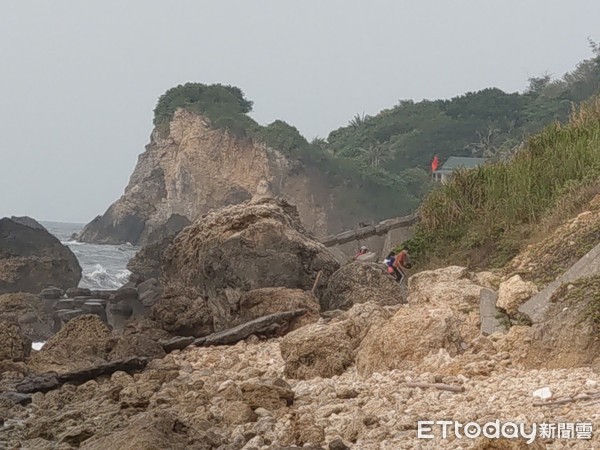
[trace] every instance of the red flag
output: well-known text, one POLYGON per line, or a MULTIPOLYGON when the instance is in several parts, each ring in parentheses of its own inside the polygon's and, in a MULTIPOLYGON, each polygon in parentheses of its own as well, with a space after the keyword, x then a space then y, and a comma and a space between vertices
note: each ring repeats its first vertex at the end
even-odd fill
POLYGON ((437 155, 435 155, 431 164, 431 168, 432 172, 435 172, 437 169, 439 165, 439 160, 437 155))

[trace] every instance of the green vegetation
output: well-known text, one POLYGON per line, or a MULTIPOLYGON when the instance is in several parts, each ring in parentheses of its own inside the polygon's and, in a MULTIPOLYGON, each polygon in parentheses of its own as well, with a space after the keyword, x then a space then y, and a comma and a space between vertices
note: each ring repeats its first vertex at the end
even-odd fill
POLYGON ((504 264, 517 253, 523 240, 530 236, 541 221, 560 203, 563 196, 583 186, 596 183, 600 167, 600 97, 595 97, 574 110, 567 124, 555 123, 529 139, 525 148, 509 161, 503 161, 455 174, 451 182, 430 193, 420 208, 422 219, 415 238, 411 242, 414 252, 422 264, 451 261, 456 264, 461 262, 478 265, 484 262, 499 266, 504 264))
POLYGON ((187 83, 170 89, 160 97, 154 111, 154 125, 164 134, 168 134, 168 125, 177 109, 182 108, 206 116, 216 128, 226 128, 235 133, 245 135, 245 130, 258 126, 247 114, 252 110, 252 102, 246 99, 242 91, 236 87, 218 84, 212 85, 206 85, 199 83, 187 83))
MULTIPOLYGON (((280 120, 263 127, 248 116, 253 106, 238 87, 189 83, 168 90, 159 100, 155 110, 154 124, 162 134, 169 133, 168 125, 178 107, 205 115, 215 129, 224 129, 237 138, 262 142, 296 160, 306 168, 317 169, 326 175, 328 187, 334 194, 338 208, 345 213, 346 228, 355 227, 359 221, 369 221, 407 214, 415 210, 433 186, 429 173, 429 165, 434 155, 438 155, 442 163, 450 156, 481 156, 496 160, 508 159, 528 136, 553 122, 566 120, 573 105, 589 97, 600 89, 600 48, 591 42, 594 57, 580 63, 575 70, 556 80, 548 75, 530 79, 528 89, 523 93, 507 93, 495 88, 470 93, 448 100, 400 101, 398 105, 374 116, 356 115, 347 126, 331 132, 326 140, 317 138, 309 143, 296 128, 280 120)), ((433 231, 442 233, 435 239, 441 243, 458 239, 469 248, 481 248, 494 240, 503 228, 519 229, 525 234, 529 233, 528 223, 539 219, 539 215, 557 195, 553 191, 567 182, 577 167, 568 168, 569 172, 553 174, 561 177, 548 193, 542 179, 526 180, 540 170, 521 162, 518 171, 501 164, 491 169, 486 167, 469 175, 461 175, 441 193, 436 190, 424 206, 425 215, 430 218, 413 244, 419 249, 430 246, 433 231), (474 218, 491 206, 498 209, 485 215, 499 214, 505 218, 491 230, 463 229, 467 224, 480 225, 474 218), (538 197, 523 201, 511 197, 492 205, 490 198, 513 193, 523 195, 531 190, 538 197), (494 186, 483 187, 484 179, 493 178, 494 186), (448 198, 461 198, 452 206, 446 205, 448 198), (452 219, 442 227, 436 221, 452 219), (430 211, 444 211, 450 208, 458 208, 446 213, 430 211), (498 171, 499 175, 489 176, 490 171, 498 171), (513 184, 509 191, 505 186, 506 182, 513 184)), ((554 139, 565 139, 566 130, 557 125, 530 140, 529 149, 532 161, 548 145, 560 145, 554 139)), ((515 232, 508 233, 495 253, 500 261, 512 255, 520 240, 515 232)), ((564 162, 578 166, 577 159, 564 162)), ((553 161, 549 172, 557 171, 553 161)))
POLYGON ((585 321, 590 320, 594 327, 596 333, 600 335, 600 276, 596 275, 582 279, 572 284, 563 284, 558 291, 554 293, 551 299, 552 303, 559 303, 568 307, 574 305, 584 305, 581 316, 581 321, 585 321))

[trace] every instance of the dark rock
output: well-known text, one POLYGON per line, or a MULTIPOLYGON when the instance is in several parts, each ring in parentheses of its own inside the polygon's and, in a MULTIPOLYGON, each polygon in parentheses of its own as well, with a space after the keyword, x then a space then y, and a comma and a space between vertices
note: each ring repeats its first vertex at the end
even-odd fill
POLYGON ((118 330, 123 329, 128 320, 132 317, 133 313, 133 309, 129 305, 123 304, 109 304, 106 309, 107 313, 107 322, 114 330, 118 330))
POLYGON ((62 323, 66 323, 75 318, 86 314, 86 312, 80 309, 65 309, 63 310, 58 310, 57 313, 58 317, 64 322, 62 323))
POLYGON ((38 376, 32 377, 28 377, 23 380, 18 384, 16 388, 18 393, 24 393, 45 392, 61 387, 56 374, 44 374, 38 376))
POLYGON ((45 227, 38 222, 34 219, 30 217, 26 216, 16 217, 18 216, 11 216, 10 219, 11 220, 17 223, 31 228, 37 230, 46 230, 45 227))
POLYGON ((91 297, 91 293, 90 289, 74 287, 75 288, 70 288, 66 290, 66 294, 68 298, 85 297, 91 297))
POLYGON ((55 300, 60 299, 63 295, 64 294, 63 290, 55 287, 49 287, 44 289, 39 293, 40 297, 44 299, 55 300))
POLYGON ((116 290, 92 290, 91 293, 91 297, 99 299, 104 299, 109 300, 111 296, 111 295, 115 294, 116 290))
MULTIPOLYGON (((86 302, 92 300, 100 300, 102 299, 95 299, 91 297, 83 296, 79 296, 81 297, 75 297, 72 299, 74 308, 81 308, 82 305, 86 302)), ((108 300, 101 300, 103 301, 107 301, 108 300)))
POLYGON ((194 342, 195 338, 191 336, 186 337, 175 337, 169 340, 160 342, 162 346, 166 353, 169 353, 175 350, 181 350, 189 346, 194 342))
POLYGON ((81 268, 75 256, 69 248, 65 246, 54 236, 38 224, 28 223, 24 225, 25 218, 19 218, 18 221, 5 218, 0 220, 0 293, 17 292, 39 293, 46 286, 53 284, 62 289, 77 285, 81 278, 81 268))
POLYGON ((66 383, 81 384, 92 379, 111 374, 118 371, 123 371, 128 373, 132 373, 140 371, 144 369, 148 362, 148 358, 132 357, 108 362, 84 369, 58 374, 53 373, 49 374, 43 374, 33 377, 29 377, 20 382, 16 387, 18 393, 23 393, 46 392, 57 388, 66 383))
MULTIPOLYGON (((192 223, 188 218, 182 215, 174 213, 170 215, 165 223, 160 226, 147 230, 147 235, 145 239, 146 242, 157 242, 163 239, 176 236, 181 230, 192 223)), ((231 201, 230 203, 240 203, 240 201, 231 201)))
POLYGON ((75 308, 75 303, 73 299, 60 299, 55 303, 54 308, 57 310, 70 310, 75 308))
POLYGON ((132 273, 129 277, 128 283, 132 283, 136 286, 137 286, 145 280, 145 277, 142 275, 138 273, 132 273))
POLYGON ((106 304, 101 301, 88 301, 83 304, 81 309, 87 313, 97 315, 103 322, 108 323, 106 311, 106 304))
POLYGON ((119 302, 123 300, 127 300, 131 299, 136 300, 140 297, 137 290, 135 287, 122 287, 116 291, 109 298, 111 302, 119 302))
POLYGON ((141 302, 143 306, 150 308, 151 307, 155 304, 158 299, 160 295, 158 291, 145 291, 144 293, 140 294, 140 302, 141 302))
POLYGON ((85 226, 79 235, 80 242, 86 242, 98 244, 110 244, 115 245, 129 243, 136 245, 140 235, 145 227, 145 220, 139 218, 132 214, 128 214, 123 217, 117 229, 115 227, 111 211, 114 205, 107 210, 104 216, 98 216, 85 226))
POLYGON ((151 278, 144 281, 137 286, 138 291, 140 295, 141 295, 148 291, 152 291, 153 292, 157 290, 159 286, 159 284, 156 278, 151 278))
POLYGON ((350 447, 345 444, 340 438, 335 439, 329 443, 329 450, 350 450, 350 447))
POLYGON ((299 309, 297 310, 277 313, 262 317, 240 325, 236 327, 196 339, 193 344, 197 346, 224 345, 234 344, 245 339, 251 335, 275 335, 281 328, 288 329, 290 321, 305 314, 306 309, 299 309))
POLYGON ((143 246, 127 264, 127 269, 132 272, 132 276, 135 275, 147 279, 157 279, 161 274, 161 262, 164 253, 173 240, 174 236, 169 236, 157 241, 150 242, 143 246))

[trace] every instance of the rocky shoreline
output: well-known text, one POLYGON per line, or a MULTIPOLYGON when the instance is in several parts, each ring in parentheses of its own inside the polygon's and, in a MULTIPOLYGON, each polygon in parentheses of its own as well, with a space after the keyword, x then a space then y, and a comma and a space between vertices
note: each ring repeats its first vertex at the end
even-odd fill
POLYGON ((17 292, 0 295, 0 449, 181 449, 257 450, 307 448, 315 450, 445 448, 454 449, 589 448, 600 443, 600 348, 592 316, 581 316, 586 300, 567 296, 579 288, 559 290, 552 302, 564 312, 558 315, 552 305, 543 322, 529 323, 518 309, 541 289, 534 283, 507 271, 475 272, 456 266, 412 274, 407 289, 396 284, 379 263, 353 262, 341 267, 331 253, 304 229, 295 208, 283 200, 263 199, 216 210, 200 218, 154 252, 139 252, 137 266, 152 269, 153 278, 135 271, 127 285, 112 291, 46 287, 37 294, 17 292), (458 438, 437 433, 432 440, 417 438, 418 421, 450 420, 483 423, 496 420, 535 423, 586 423, 595 430, 589 439, 539 436, 530 447, 521 439, 458 438), (582 348, 578 352, 563 336, 568 331, 582 348), (31 341, 47 341, 40 351, 31 350, 31 341))

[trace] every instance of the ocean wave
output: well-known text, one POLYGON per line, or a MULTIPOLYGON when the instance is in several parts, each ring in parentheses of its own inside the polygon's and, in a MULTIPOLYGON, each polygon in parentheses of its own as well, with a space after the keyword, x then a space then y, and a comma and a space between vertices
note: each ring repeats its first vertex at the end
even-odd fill
POLYGON ((131 272, 126 269, 113 273, 111 273, 104 268, 101 264, 96 264, 91 272, 83 272, 80 287, 92 289, 116 289, 122 286, 127 282, 131 272))
POLYGON ((84 245, 85 243, 73 240, 69 240, 67 241, 62 241, 60 242, 64 245, 84 245))

